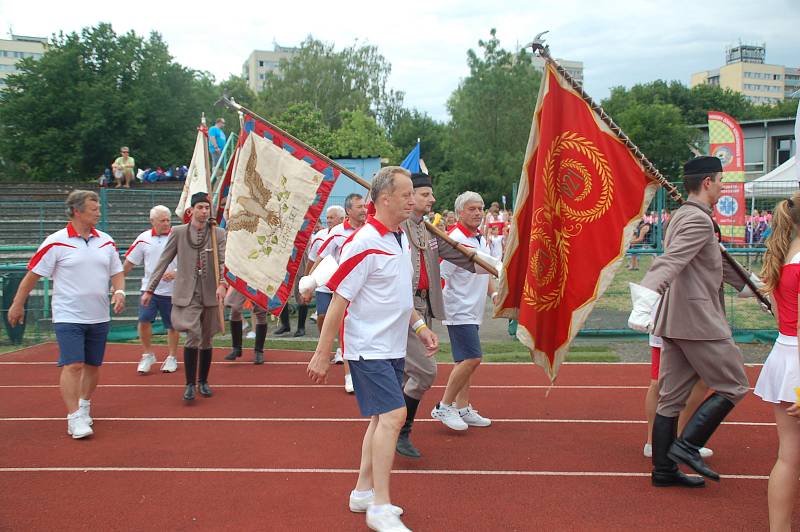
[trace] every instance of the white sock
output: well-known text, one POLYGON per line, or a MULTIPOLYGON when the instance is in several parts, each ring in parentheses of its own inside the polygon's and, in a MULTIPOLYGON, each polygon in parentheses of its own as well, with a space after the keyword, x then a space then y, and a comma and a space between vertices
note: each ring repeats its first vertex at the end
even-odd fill
POLYGON ((374 492, 373 488, 368 490, 362 491, 356 490, 352 490, 351 494, 354 498, 361 499, 370 497, 374 496, 374 492))
POLYGON ((88 407, 86 408, 90 407, 91 403, 91 401, 86 399, 81 399, 83 398, 79 399, 79 408, 88 407))
POLYGON ((368 508, 368 512, 373 514, 377 514, 391 511, 392 504, 373 505, 368 508))

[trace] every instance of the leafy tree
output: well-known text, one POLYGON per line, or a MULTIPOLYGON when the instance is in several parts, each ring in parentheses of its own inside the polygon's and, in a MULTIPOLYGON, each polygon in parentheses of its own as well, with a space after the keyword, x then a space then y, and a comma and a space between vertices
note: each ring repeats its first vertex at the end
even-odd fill
POLYGON ((486 202, 498 200, 502 194, 510 195, 513 184, 519 180, 541 76, 532 66, 531 56, 523 51, 514 54, 501 48, 493 28, 488 41, 479 40, 481 54, 469 49, 467 56, 470 73, 448 99, 448 110, 451 116, 448 146, 453 168, 444 174, 436 187, 442 206, 452 205, 456 191, 472 190, 482 193, 486 202))
POLYGON ((398 151, 389 141, 383 128, 378 125, 372 117, 362 110, 342 112, 342 126, 334 132, 334 144, 333 155, 337 157, 369 157, 378 156, 392 160, 398 158, 398 151))
POLYGON ((615 115, 615 120, 618 124, 656 167, 666 176, 672 180, 676 180, 680 177, 682 165, 692 155, 689 146, 699 138, 699 131, 688 127, 679 108, 672 104, 657 103, 647 104, 637 102, 630 105, 615 115))
POLYGON ((337 149, 333 134, 323 121, 321 113, 317 110, 313 109, 311 105, 306 103, 292 105, 276 119, 276 124, 292 135, 315 148, 324 154, 330 156, 337 149))
POLYGON ((145 39, 131 32, 118 36, 108 23, 76 33, 55 36, 50 47, 39 61, 25 60, 19 64, 19 73, 8 78, 6 89, 0 93, 0 157, 4 161, 6 177, 51 180, 78 179, 95 176, 115 158, 121 145, 128 145, 140 165, 164 166, 188 160, 192 150, 195 128, 199 120, 199 110, 211 105, 215 90, 212 78, 207 74, 188 69, 174 62, 162 38, 155 32, 145 39))
POLYGON ((262 103, 265 110, 271 116, 279 115, 296 103, 307 103, 321 113, 325 124, 332 130, 339 129, 343 120, 343 112, 357 110, 369 113, 383 126, 390 126, 402 106, 403 94, 386 87, 391 67, 375 46, 354 44, 337 52, 332 44, 325 43, 309 36, 301 45, 297 54, 288 59, 281 60, 279 73, 268 73, 262 97, 262 103))

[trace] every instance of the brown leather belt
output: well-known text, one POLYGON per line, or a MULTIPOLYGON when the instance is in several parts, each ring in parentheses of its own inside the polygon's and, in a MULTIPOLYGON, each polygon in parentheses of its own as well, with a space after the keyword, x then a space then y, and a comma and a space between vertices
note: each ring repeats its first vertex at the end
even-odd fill
POLYGON ((429 291, 430 290, 424 289, 421 290, 419 289, 415 291, 415 296, 425 299, 428 297, 429 291))

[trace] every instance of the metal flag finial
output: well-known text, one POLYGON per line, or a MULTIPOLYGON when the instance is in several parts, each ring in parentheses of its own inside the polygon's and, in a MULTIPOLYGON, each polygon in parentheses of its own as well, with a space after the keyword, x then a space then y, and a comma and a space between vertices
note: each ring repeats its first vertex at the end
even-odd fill
POLYGON ((206 124, 206 119, 205 114, 203 111, 201 114, 201 122, 202 126, 205 126, 206 124))
POLYGON ((549 47, 545 43, 544 35, 550 31, 546 30, 536 35, 532 41, 524 46, 524 48, 531 47, 533 52, 542 51, 547 51, 549 47))

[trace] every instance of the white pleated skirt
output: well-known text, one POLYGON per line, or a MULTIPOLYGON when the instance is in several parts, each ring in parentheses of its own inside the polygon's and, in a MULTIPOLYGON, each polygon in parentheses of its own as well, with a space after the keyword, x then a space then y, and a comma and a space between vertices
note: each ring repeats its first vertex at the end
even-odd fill
POLYGON ((763 367, 756 384, 754 393, 765 401, 773 403, 786 402, 794 403, 798 400, 794 387, 800 387, 800 364, 798 360, 798 352, 797 337, 781 335, 780 333, 763 367))

